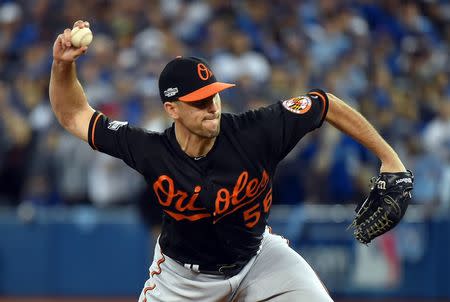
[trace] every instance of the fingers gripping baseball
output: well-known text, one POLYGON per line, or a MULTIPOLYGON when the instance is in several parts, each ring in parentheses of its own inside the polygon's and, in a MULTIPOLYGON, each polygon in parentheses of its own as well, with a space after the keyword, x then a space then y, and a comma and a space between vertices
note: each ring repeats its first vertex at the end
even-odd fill
POLYGON ((79 20, 74 23, 73 29, 66 28, 63 33, 59 34, 54 44, 53 49, 53 57, 55 61, 72 62, 74 61, 82 54, 86 53, 88 46, 92 40, 92 33, 89 28, 89 22, 79 20))
POLYGON ((396 226, 405 213, 411 198, 411 192, 413 188, 413 175, 411 171, 406 172, 390 173, 382 173, 376 178, 372 178, 372 186, 369 195, 364 202, 359 205, 356 209, 357 213, 351 225, 354 229, 354 237, 359 241, 366 244, 375 238, 387 232, 396 226))

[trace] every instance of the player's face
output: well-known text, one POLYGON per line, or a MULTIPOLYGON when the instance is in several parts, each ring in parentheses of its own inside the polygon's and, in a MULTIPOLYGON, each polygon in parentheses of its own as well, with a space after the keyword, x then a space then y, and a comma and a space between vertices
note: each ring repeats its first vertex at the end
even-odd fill
POLYGON ((219 134, 220 128, 221 104, 221 100, 219 94, 215 94, 214 96, 195 102, 177 102, 177 106, 179 107, 178 114, 178 122, 192 133, 201 137, 208 138, 214 138, 219 134))

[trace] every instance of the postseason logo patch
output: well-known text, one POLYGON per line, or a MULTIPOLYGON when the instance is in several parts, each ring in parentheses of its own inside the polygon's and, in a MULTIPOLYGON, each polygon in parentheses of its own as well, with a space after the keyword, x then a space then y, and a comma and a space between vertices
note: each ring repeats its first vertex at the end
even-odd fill
POLYGON ((310 98, 306 96, 299 96, 301 97, 297 97, 286 100, 282 103, 285 108, 290 111, 297 114, 303 114, 307 112, 308 112, 311 107, 312 103, 310 98))
POLYGON ((172 88, 168 88, 168 89, 164 91, 164 95, 167 97, 171 97, 177 94, 178 92, 178 88, 176 87, 172 88))
POLYGON ((111 130, 116 131, 121 127, 128 124, 128 122, 118 121, 111 121, 108 125, 108 127, 107 128, 111 130))

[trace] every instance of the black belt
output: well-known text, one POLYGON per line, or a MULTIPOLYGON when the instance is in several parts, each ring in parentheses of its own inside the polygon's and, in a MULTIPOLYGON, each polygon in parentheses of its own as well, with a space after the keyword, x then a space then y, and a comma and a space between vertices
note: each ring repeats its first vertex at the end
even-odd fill
POLYGON ((175 259, 175 261, 187 268, 195 272, 214 275, 222 275, 230 277, 235 275, 239 273, 246 264, 248 262, 239 262, 231 264, 204 265, 183 263, 175 259))

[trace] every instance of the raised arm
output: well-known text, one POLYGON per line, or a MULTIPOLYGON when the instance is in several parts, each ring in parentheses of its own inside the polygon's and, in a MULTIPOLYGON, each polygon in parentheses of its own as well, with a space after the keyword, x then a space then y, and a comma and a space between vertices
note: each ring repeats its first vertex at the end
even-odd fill
MULTIPOLYGON (((49 91, 49 95, 52 108, 60 124, 67 130, 74 135, 86 141, 87 141, 89 123, 94 110, 90 107, 88 103, 82 87, 77 78, 75 61, 78 57, 86 52, 87 47, 75 48, 71 45, 71 29, 65 29, 63 34, 58 35, 53 47, 53 61, 50 80, 49 91)), ((90 26, 88 22, 78 21, 73 25, 81 28, 90 26)))
POLYGON ((356 209, 356 215, 350 227, 353 229, 353 234, 356 239, 362 243, 366 244, 370 242, 375 238, 387 232, 396 226, 400 222, 406 211, 412 196, 411 193, 413 189, 413 175, 411 171, 407 171, 396 153, 363 116, 332 94, 327 93, 329 100, 329 109, 326 117, 327 121, 337 128, 355 139, 367 148, 371 150, 382 162, 380 173, 377 177, 373 178, 371 189, 367 198, 360 202, 356 209))
POLYGON ((380 172, 405 172, 406 170, 403 164, 396 153, 392 148, 379 134, 374 128, 362 115, 345 103, 342 100, 330 93, 326 93, 329 99, 329 107, 326 120, 335 127, 353 138, 370 150, 379 158, 382 164, 381 167, 380 172))

